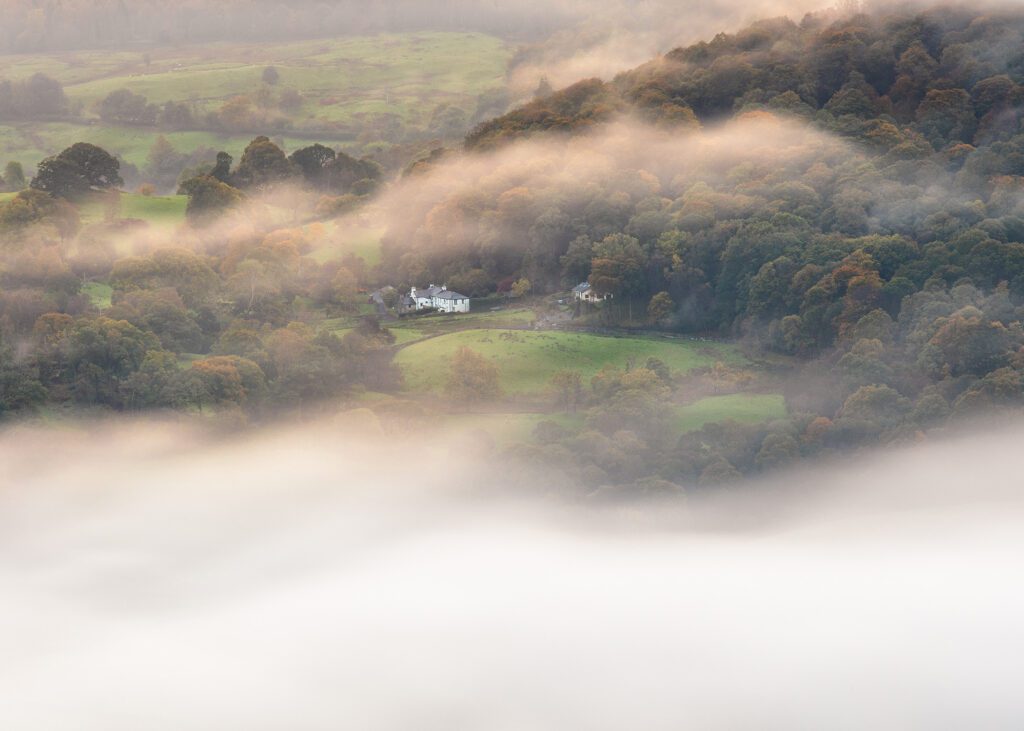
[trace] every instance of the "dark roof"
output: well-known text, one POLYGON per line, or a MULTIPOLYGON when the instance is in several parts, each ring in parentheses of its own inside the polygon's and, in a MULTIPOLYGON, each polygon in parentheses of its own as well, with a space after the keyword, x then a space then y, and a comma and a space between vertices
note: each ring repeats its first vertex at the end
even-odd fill
POLYGON ((441 299, 445 299, 449 300, 454 299, 469 299, 468 297, 459 293, 449 290, 444 290, 437 294, 435 298, 441 299))
POLYGON ((573 288, 573 292, 581 293, 586 291, 591 288, 590 282, 583 282, 573 288))

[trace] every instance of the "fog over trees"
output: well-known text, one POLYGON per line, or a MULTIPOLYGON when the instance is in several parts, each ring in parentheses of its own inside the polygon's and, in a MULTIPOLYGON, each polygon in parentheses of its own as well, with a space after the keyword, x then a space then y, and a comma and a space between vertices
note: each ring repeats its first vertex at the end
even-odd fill
MULTIPOLYGON (((564 362, 547 377, 551 408, 575 418, 543 420, 515 449, 526 458, 573 464, 596 482, 656 491, 687 483, 714 484, 867 445, 896 443, 1024 405, 1024 213, 1020 196, 1024 13, 1006 8, 989 13, 955 8, 869 12, 852 7, 794 19, 775 18, 665 53, 610 80, 587 79, 540 96, 473 129, 461 149, 437 147, 392 170, 319 142, 287 149, 268 135, 256 135, 238 157, 208 149, 187 154, 158 137, 141 174, 187 197, 186 224, 168 238, 120 215, 117 193, 130 171, 101 147, 80 143, 42 161, 28 182, 15 165, 4 172, 13 196, 0 206, 4 254, 0 301, 7 413, 25 415, 41 404, 90 405, 120 410, 233 408, 252 422, 369 388, 402 393, 394 333, 366 313, 370 291, 389 289, 374 317, 399 318, 398 293, 440 282, 469 297, 503 303, 559 296, 584 281, 598 295, 599 307, 575 307, 569 327, 730 339, 778 370, 772 389, 785 396, 785 413, 753 423, 719 421, 678 432, 678 407, 690 392, 737 392, 752 376, 728 361, 677 372, 660 357, 626 359, 584 376, 576 363, 564 362), (366 219, 383 230, 378 260, 330 252, 331 228, 366 219), (336 319, 348 325, 331 330, 318 323, 336 319)), ((518 398, 477 344, 456 350, 437 387, 467 408, 518 398)), ((130 93, 112 92, 100 109, 128 125, 152 110, 130 93)), ((40 97, 59 107, 60 91, 35 78, 6 87, 11 99, 40 97)))

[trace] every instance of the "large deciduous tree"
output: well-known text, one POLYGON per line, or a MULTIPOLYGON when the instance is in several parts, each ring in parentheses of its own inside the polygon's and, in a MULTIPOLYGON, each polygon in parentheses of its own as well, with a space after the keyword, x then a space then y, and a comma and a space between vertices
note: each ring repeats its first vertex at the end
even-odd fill
POLYGON ((267 188, 294 177, 295 168, 279 147, 263 135, 254 139, 246 148, 232 177, 232 183, 240 188, 267 188))
POLYGON ((31 187, 65 199, 77 199, 93 191, 102 191, 121 186, 124 182, 119 173, 120 162, 100 147, 87 143, 80 142, 73 145, 55 156, 45 159, 39 164, 36 175, 31 182, 31 187))

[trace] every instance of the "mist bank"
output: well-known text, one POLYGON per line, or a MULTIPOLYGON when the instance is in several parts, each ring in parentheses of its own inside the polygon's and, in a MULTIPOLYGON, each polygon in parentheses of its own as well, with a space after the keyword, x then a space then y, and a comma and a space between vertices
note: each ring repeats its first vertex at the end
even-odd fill
POLYGON ((78 431, 7 431, 0 442, 0 576, 6 591, 0 611, 2 726, 28 730, 169 728, 328 729, 343 723, 369 729, 528 728, 1011 727, 1022 721, 1016 679, 1024 640, 1018 623, 1024 600, 1017 578, 1024 539, 1024 508, 1012 455, 1023 434, 1020 427, 849 461, 825 469, 788 474, 749 491, 664 503, 613 505, 537 498, 544 478, 520 479, 431 441, 375 443, 326 423, 215 442, 172 426, 139 422, 78 431))

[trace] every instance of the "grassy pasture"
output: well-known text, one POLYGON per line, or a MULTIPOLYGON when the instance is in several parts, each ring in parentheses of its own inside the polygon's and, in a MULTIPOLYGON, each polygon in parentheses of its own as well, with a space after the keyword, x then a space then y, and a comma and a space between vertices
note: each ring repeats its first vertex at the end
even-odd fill
POLYGON ((738 393, 726 395, 707 397, 687 405, 676 407, 675 425, 679 432, 695 431, 707 424, 732 420, 742 423, 758 423, 786 416, 786 408, 784 398, 781 394, 767 394, 738 393))
POLYGON ((91 281, 83 284, 81 288, 81 293, 88 297, 90 301, 97 309, 103 310, 111 307, 112 288, 109 284, 101 282, 91 281))
MULTIPOLYGON (((42 71, 64 84, 68 98, 94 122, 96 104, 112 91, 123 88, 145 95, 150 102, 189 102, 199 116, 218 109, 229 99, 261 90, 261 71, 271 64, 279 71, 280 81, 271 91, 272 96, 287 88, 301 92, 302 106, 287 113, 295 131, 282 136, 287 149, 317 141, 353 139, 361 133, 367 133, 366 144, 374 142, 374 129, 386 115, 416 127, 425 127, 438 104, 449 103, 471 114, 481 93, 504 87, 506 68, 514 50, 502 40, 485 34, 421 32, 268 44, 210 44, 149 49, 137 52, 88 51, 53 55, 14 55, 0 57, 0 78, 23 79, 42 71)), ((93 142, 141 167, 159 130, 109 127, 97 122, 89 125, 59 123, 0 126, 0 159, 18 159, 27 167, 77 141, 93 142)), ((227 151, 237 157, 254 133, 224 135, 208 132, 170 132, 166 136, 179 150, 190 151, 204 146, 227 151)))
POLYGON ((579 370, 587 379, 606 366, 624 367, 631 357, 639 363, 652 356, 661 359, 672 369, 686 371, 720 361, 739 362, 743 358, 733 346, 717 343, 666 340, 649 338, 621 338, 578 333, 521 331, 493 329, 471 329, 430 338, 402 349, 396 356, 396 362, 402 370, 409 390, 415 392, 439 393, 443 390, 448 374, 450 356, 460 347, 466 346, 493 360, 499 368, 502 388, 510 395, 543 392, 554 372, 564 369, 579 370))
MULTIPOLYGON (((123 193, 121 197, 120 217, 127 219, 141 219, 155 225, 176 225, 184 222, 187 203, 187 196, 144 196, 139 194, 123 193)), ((79 204, 79 212, 84 224, 95 223, 104 219, 104 205, 102 200, 91 200, 79 204)))

